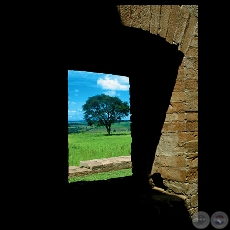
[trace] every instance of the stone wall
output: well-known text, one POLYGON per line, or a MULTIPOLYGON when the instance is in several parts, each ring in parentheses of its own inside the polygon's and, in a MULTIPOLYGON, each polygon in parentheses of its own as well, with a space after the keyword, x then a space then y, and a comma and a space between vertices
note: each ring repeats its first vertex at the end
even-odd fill
POLYGON ((169 43, 178 45, 178 49, 185 55, 179 68, 177 77, 162 130, 160 140, 156 150, 155 158, 151 173, 160 173, 169 192, 186 195, 189 198, 185 201, 191 214, 198 212, 198 5, 118 5, 117 7, 121 18, 122 24, 127 27, 139 28, 152 34, 158 35, 163 38, 169 43))

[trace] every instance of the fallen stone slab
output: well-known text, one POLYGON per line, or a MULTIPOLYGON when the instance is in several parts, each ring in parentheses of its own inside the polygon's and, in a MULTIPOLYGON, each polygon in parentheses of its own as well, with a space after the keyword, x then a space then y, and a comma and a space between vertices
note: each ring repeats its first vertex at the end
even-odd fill
POLYGON ((90 174, 91 170, 86 168, 83 168, 75 166, 69 166, 69 174, 68 172, 69 176, 67 177, 70 177, 81 176, 90 174))
POLYGON ((69 178, 74 176, 89 175, 95 173, 113 171, 123 169, 127 169, 132 167, 131 158, 131 156, 122 156, 118 157, 113 157, 109 158, 97 159, 85 161, 80 161, 80 166, 69 166, 69 178))

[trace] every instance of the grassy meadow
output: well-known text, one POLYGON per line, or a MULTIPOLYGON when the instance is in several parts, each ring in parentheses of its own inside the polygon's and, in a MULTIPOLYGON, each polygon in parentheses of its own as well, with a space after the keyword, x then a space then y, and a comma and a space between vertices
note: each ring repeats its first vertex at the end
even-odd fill
POLYGON ((125 121, 118 123, 112 124, 111 129, 111 135, 108 135, 105 127, 93 127, 87 126, 87 124, 83 122, 70 122, 68 125, 69 132, 68 137, 69 159, 69 166, 79 166, 81 161, 94 159, 98 159, 111 157, 122 156, 129 156, 131 151, 131 144, 130 125, 130 121, 125 121))
POLYGON ((132 170, 131 168, 129 169, 124 169, 108 172, 103 172, 90 175, 88 175, 77 177, 69 178, 69 183, 73 182, 86 181, 90 181, 105 180, 113 178, 117 178, 129 176, 132 176, 132 170))

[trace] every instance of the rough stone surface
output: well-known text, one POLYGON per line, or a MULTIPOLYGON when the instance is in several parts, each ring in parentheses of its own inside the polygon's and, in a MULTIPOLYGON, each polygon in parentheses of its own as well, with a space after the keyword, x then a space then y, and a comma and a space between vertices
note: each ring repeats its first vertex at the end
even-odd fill
POLYGON ((148 31, 149 31, 150 23, 150 16, 151 18, 150 9, 150 5, 143 5, 141 8, 140 16, 141 18, 141 29, 148 31))
POLYGON ((131 158, 131 156, 121 156, 119 157, 115 157, 99 159, 84 161, 80 161, 80 165, 79 167, 75 166, 69 166, 69 178, 72 177, 84 175, 88 175, 101 172, 105 172, 110 171, 122 169, 127 169, 132 167, 131 158))
POLYGON ((175 31, 177 23, 178 23, 178 20, 180 12, 180 6, 178 5, 172 5, 171 7, 171 11, 169 19, 168 28, 166 39, 166 41, 170 43, 171 44, 172 44, 175 31))
POLYGON ((191 183, 192 182, 196 183, 198 180, 198 171, 196 167, 195 169, 191 169, 187 170, 186 175, 186 181, 189 181, 191 183))
POLYGON ((187 8, 183 6, 182 6, 180 14, 180 18, 179 18, 177 27, 173 41, 175 42, 173 43, 179 44, 181 43, 188 20, 189 16, 189 12, 187 8))
POLYGON ((171 121, 173 122, 165 122, 162 129, 163 132, 177 132, 186 131, 186 126, 185 122, 175 121, 171 121))
POLYGON ((178 91, 181 92, 185 90, 185 84, 184 80, 179 79, 177 80, 176 81, 174 88, 174 92, 178 91))
POLYGON ((184 36, 182 40, 182 44, 179 48, 183 53, 187 53, 188 47, 191 41, 193 36, 194 36, 195 28, 198 19, 193 15, 191 15, 188 21, 184 36))
POLYGON ((198 121, 187 121, 186 124, 186 130, 189 131, 198 131, 198 121))
POLYGON ((160 12, 161 6, 159 5, 151 5, 150 8, 151 17, 150 22, 150 33, 154 34, 158 34, 159 23, 160 19, 160 12))
POLYGON ((184 156, 166 156, 162 155, 160 156, 161 158, 161 165, 166 167, 167 166, 180 168, 178 167, 186 167, 187 163, 186 165, 186 160, 184 156))
POLYGON ((198 132, 179 132, 178 135, 178 144, 181 145, 185 143, 185 142, 192 141, 197 141, 198 139, 198 132))
POLYGON ((174 114, 166 114, 165 122, 178 121, 184 121, 186 117, 186 114, 182 113, 184 114, 176 113, 172 113, 174 114))
POLYGON ((192 195, 191 200, 191 207, 197 207, 198 205, 198 195, 192 195))
POLYGON ((188 189, 186 193, 187 195, 198 194, 198 184, 196 183, 190 183, 192 184, 188 184, 188 189))
POLYGON ((185 91, 196 91, 194 92, 198 91, 198 81, 195 79, 190 79, 192 80, 188 79, 190 80, 185 80, 185 82, 183 83, 185 83, 184 87, 185 91))
POLYGON ((198 166, 198 155, 197 157, 189 159, 187 159, 187 166, 191 168, 197 168, 198 166))
POLYGON ((186 113, 186 117, 187 121, 198 121, 198 112, 189 112, 191 113, 186 113))
POLYGON ((168 26, 168 22, 170 14, 171 9, 171 5, 162 5, 161 8, 161 14, 160 21, 159 25, 160 25, 158 34, 162 37, 166 37, 168 26))
MULTIPOLYGON (((157 146, 155 158, 151 173, 159 172, 172 193, 187 194, 186 204, 191 214, 197 211, 197 204, 198 159, 198 5, 120 5, 118 8, 123 25, 147 31, 152 34, 158 35, 166 40, 169 44, 177 44, 179 50, 183 52, 184 57, 178 71, 177 76, 163 126, 161 131, 162 135, 157 146)), ((119 164, 119 160, 114 160, 113 165, 107 163, 110 168, 114 165, 119 164)), ((135 136, 135 124, 132 130, 133 136, 135 136)), ((135 106, 132 102, 132 113, 135 106)), ((133 139, 133 147, 136 140, 133 139)), ((104 170, 103 166, 100 170, 104 170)))
POLYGON ((185 106, 184 102, 173 102, 171 101, 167 111, 167 115, 169 113, 184 113, 185 111, 185 106))
POLYGON ((172 93, 171 102, 181 102, 185 101, 185 93, 183 92, 174 92, 172 93))
MULTIPOLYGON (((165 178, 176 181, 182 182, 186 182, 186 177, 187 171, 186 169, 182 169, 170 167, 164 167, 162 166, 160 170, 160 172, 163 178, 165 178)), ((190 172, 189 176, 192 177, 193 177, 193 172, 190 172)))

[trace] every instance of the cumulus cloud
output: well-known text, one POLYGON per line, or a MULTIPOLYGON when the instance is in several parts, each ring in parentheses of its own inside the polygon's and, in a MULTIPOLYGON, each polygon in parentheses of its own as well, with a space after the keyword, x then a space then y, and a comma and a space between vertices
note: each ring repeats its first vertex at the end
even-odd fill
POLYGON ((121 76, 117 76, 119 82, 122 83, 127 84, 128 86, 129 82, 129 78, 127 77, 121 76))
POLYGON ((127 81, 126 77, 120 76, 114 77, 114 76, 112 77, 108 75, 107 75, 103 78, 105 79, 101 78, 97 80, 97 84, 101 86, 102 88, 103 89, 113 91, 119 90, 121 91, 125 91, 129 90, 129 81, 127 81))
POLYGON ((102 92, 105 94, 109 96, 115 96, 116 95, 116 91, 114 91, 110 90, 112 91, 108 91, 102 92))

